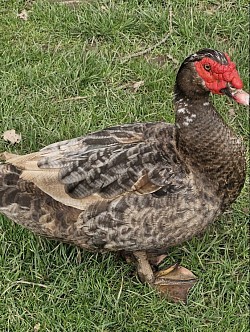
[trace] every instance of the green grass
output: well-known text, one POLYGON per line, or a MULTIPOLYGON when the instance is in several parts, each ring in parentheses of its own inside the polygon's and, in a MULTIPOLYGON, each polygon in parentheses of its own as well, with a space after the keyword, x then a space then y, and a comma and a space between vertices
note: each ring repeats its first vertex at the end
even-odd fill
MULTIPOLYGON (((170 1, 173 15, 172 33, 167 42, 145 56, 135 58, 123 63, 121 58, 154 44, 169 31, 169 1, 82 1, 81 5, 71 6, 53 1, 10 1, 0 0, 0 58, 1 93, 0 133, 13 128, 22 135, 22 143, 12 147, 0 139, 0 151, 27 153, 39 149, 52 142, 82 135, 114 124, 158 120, 173 121, 172 90, 178 66, 169 60, 161 66, 153 59, 168 53, 180 63, 188 55, 203 47, 212 47, 228 52, 236 63, 248 91, 248 1, 241 0, 235 1, 170 1), (140 80, 146 82, 136 93, 119 87, 140 80), (24 21, 15 16, 25 7, 28 11, 28 20, 24 21), (87 96, 81 100, 64 100, 77 96, 87 96)), ((0 216, 0 331, 23 332, 34 331, 34 326, 39 323, 41 331, 163 332, 170 331, 224 331, 240 332, 248 331, 248 263, 247 220, 248 195, 246 187, 235 204, 203 235, 180 247, 171 249, 166 266, 180 259, 183 265, 190 268, 199 278, 199 282, 190 293, 188 306, 170 303, 160 297, 146 285, 142 285, 133 274, 133 268, 110 254, 101 255, 88 253, 73 247, 37 237, 30 232, 0 216)), ((214 100, 218 109, 238 134, 247 138, 248 125, 246 108, 238 106, 224 97, 216 96, 214 100), (237 116, 229 117, 228 110, 233 107, 237 116)))

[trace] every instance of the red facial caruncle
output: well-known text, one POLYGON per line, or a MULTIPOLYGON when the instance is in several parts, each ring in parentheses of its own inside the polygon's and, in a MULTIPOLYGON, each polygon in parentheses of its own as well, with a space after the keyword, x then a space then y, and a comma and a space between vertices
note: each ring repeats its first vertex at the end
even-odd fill
POLYGON ((221 64, 214 60, 208 57, 205 57, 201 60, 194 63, 198 74, 204 81, 206 86, 212 93, 217 94, 222 94, 221 89, 225 89, 229 83, 233 88, 238 89, 242 89, 243 85, 237 70, 236 69, 236 65, 232 62, 227 54, 225 54, 226 58, 227 58, 228 64, 221 64))

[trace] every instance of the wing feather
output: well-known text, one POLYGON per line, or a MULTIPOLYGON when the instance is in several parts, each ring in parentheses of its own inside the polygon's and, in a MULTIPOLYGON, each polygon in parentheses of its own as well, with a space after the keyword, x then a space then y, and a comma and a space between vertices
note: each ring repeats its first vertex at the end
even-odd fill
POLYGON ((112 127, 86 136, 60 142, 48 146, 36 153, 24 156, 11 156, 7 161, 23 169, 22 178, 31 181, 58 201, 66 202, 72 206, 76 206, 98 200, 109 199, 132 192, 139 194, 145 194, 155 192, 166 186, 179 186, 186 174, 181 161, 175 148, 174 126, 161 122, 156 123, 141 123, 112 127))

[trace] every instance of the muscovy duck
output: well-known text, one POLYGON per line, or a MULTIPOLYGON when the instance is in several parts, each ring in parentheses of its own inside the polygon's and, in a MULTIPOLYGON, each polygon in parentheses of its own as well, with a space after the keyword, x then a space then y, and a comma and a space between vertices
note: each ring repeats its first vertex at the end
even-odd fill
MULTIPOLYGON (((163 122, 126 124, 116 126, 81 137, 60 142, 50 145, 37 152, 22 156, 5 153, 1 155, 3 161, 0 165, 0 212, 17 223, 40 235, 76 245, 87 250, 100 252, 111 251, 124 253, 126 257, 132 256, 137 262, 137 270, 140 278, 163 292, 170 294, 174 300, 179 300, 175 290, 171 293, 171 275, 181 267, 176 265, 165 270, 156 272, 152 269, 152 264, 160 262, 165 256, 169 247, 181 244, 206 229, 238 196, 243 186, 245 178, 245 158, 242 140, 234 134, 214 108, 209 97, 210 93, 225 95, 244 105, 249 104, 249 95, 242 90, 243 85, 235 66, 227 54, 211 49, 203 49, 185 59, 178 72, 174 89, 175 117, 175 125, 163 122)), ((191 274, 185 279, 186 269, 179 280, 193 279, 191 274)), ((174 275, 172 280, 179 278, 174 275)))

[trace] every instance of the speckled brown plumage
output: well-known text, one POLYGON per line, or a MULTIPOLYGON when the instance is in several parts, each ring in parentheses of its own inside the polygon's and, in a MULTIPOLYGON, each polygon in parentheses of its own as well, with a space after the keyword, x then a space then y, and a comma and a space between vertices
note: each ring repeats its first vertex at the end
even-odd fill
POLYGON ((74 244, 88 250, 99 251, 123 251, 127 252, 144 251, 160 254, 165 253, 168 247, 182 243, 202 231, 237 198, 243 185, 245 177, 245 165, 244 150, 241 141, 224 122, 211 103, 208 90, 195 69, 195 62, 209 55, 214 61, 227 66, 224 54, 217 51, 208 50, 199 52, 186 59, 178 73, 175 88, 176 125, 162 122, 150 123, 139 123, 117 126, 79 138, 61 142, 48 146, 40 151, 26 156, 6 155, 6 163, 0 164, 0 211, 14 221, 43 236, 74 244))

